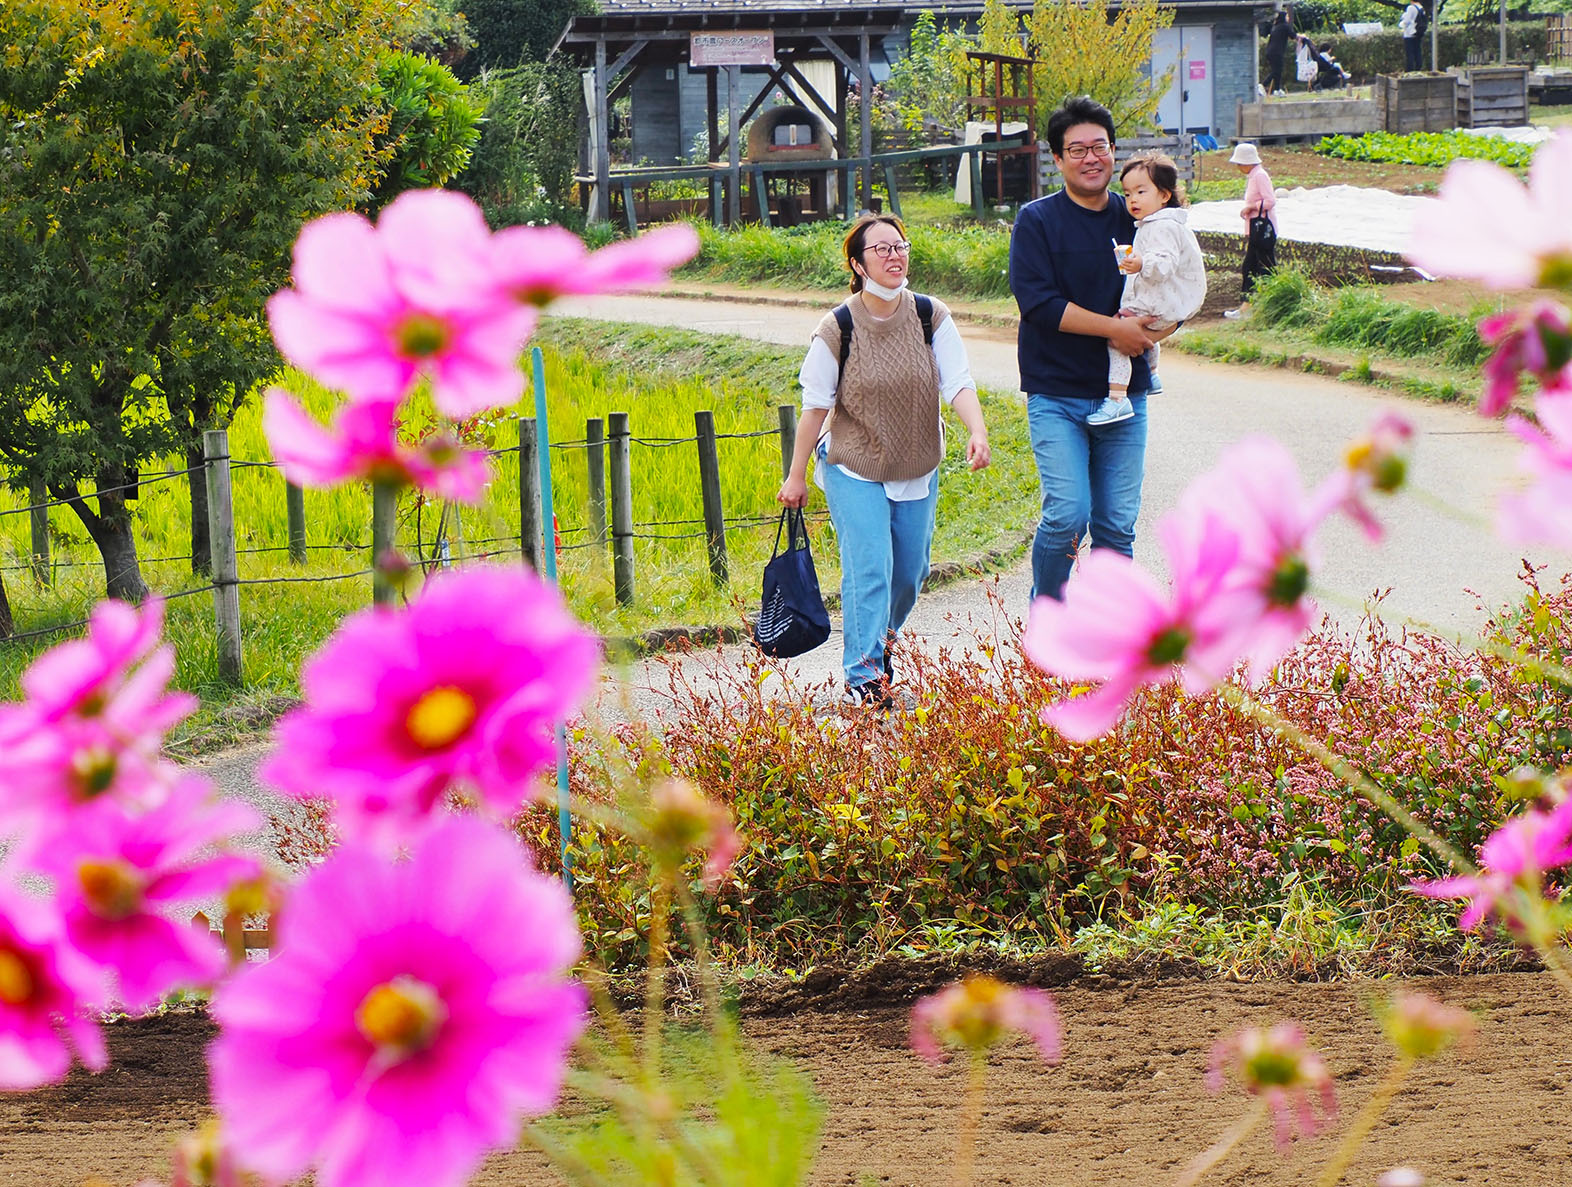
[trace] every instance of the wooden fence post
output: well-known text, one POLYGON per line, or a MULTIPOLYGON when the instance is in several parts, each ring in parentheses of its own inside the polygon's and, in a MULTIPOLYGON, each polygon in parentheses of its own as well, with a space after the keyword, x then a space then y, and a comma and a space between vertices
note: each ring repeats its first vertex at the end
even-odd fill
POLYGON ((227 430, 208 430, 203 433, 203 451, 206 475, 210 556, 218 641, 218 662, 220 678, 237 686, 242 680, 242 663, 237 558, 232 501, 231 470, 227 430))
POLYGON ((50 551, 47 485, 41 476, 30 478, 29 492, 31 535, 31 562, 33 578, 41 586, 49 586, 51 582, 51 560, 50 551))
POLYGON ((372 489, 372 532, 373 602, 377 605, 389 605, 395 602, 398 591, 394 583, 383 571, 382 563, 394 550, 398 488, 386 483, 374 482, 372 489))
POLYGON ((302 564, 307 561, 307 537, 304 504, 304 493, 302 488, 292 483, 286 483, 286 504, 288 528, 288 542, 289 558, 293 563, 302 564))
POLYGON ((698 410, 694 413, 704 520, 709 562, 712 579, 717 586, 724 586, 729 581, 729 571, 714 416, 712 410, 698 410))
POLYGON ((609 413, 608 421, 611 516, 611 530, 613 553, 613 573, 616 601, 621 605, 632 605, 635 596, 634 571, 632 489, 631 483, 629 415, 624 412, 609 413))
POLYGON ((518 422, 518 448, 520 515, 520 536, 524 559, 538 574, 543 569, 542 503, 537 420, 533 417, 521 417, 518 422))
MULTIPOLYGON (((783 480, 789 475, 795 448, 798 415, 796 406, 791 403, 778 406, 782 474, 783 480)), ((788 532, 788 548, 794 549, 797 545, 795 520, 789 521, 788 532)))
POLYGON ((589 515, 592 537, 599 547, 604 548, 607 540, 606 454, 605 445, 605 421, 601 418, 587 418, 585 434, 589 515))

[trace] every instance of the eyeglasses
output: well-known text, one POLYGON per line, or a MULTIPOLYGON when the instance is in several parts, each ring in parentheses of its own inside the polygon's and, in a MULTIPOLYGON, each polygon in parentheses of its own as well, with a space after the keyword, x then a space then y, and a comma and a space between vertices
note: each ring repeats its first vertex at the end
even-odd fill
POLYGON ((911 250, 910 242, 902 241, 893 244, 879 243, 866 246, 863 252, 872 251, 881 259, 889 259, 893 256, 908 256, 911 250))
POLYGON ((1113 147, 1108 141, 1098 141, 1091 144, 1074 144, 1066 147, 1062 155, 1076 161, 1084 160, 1089 154, 1095 153, 1098 157, 1107 158, 1112 154, 1113 147))

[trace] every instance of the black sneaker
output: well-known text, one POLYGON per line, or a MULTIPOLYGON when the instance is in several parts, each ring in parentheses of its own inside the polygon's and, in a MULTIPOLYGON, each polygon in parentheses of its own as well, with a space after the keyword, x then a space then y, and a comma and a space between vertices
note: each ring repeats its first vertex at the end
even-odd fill
POLYGON ((881 679, 856 685, 846 685, 841 700, 842 706, 871 708, 883 711, 894 709, 894 701, 887 683, 881 679))

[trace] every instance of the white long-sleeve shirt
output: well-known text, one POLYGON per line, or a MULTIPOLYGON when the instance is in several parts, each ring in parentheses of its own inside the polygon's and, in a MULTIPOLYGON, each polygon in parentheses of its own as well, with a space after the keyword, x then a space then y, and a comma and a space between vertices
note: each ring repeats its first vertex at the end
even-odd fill
MULTIPOLYGON (((969 360, 952 316, 934 325, 932 349, 939 373, 941 401, 948 406, 962 390, 975 389, 975 382, 969 370, 969 360)), ((839 359, 822 339, 815 337, 799 372, 803 410, 831 410, 835 407, 840 374, 839 359)), ((891 501, 912 501, 927 497, 936 470, 916 478, 883 482, 886 495, 891 501)), ((830 434, 826 432, 815 446, 820 455, 815 470, 815 481, 823 489, 822 467, 830 464, 821 455, 828 446, 830 434)), ((841 472, 857 480, 870 481, 841 465, 841 472)), ((943 437, 942 408, 940 413, 941 441, 943 437)))
POLYGON ((1207 288, 1204 260, 1196 237, 1187 224, 1187 213, 1184 209, 1165 207, 1139 221, 1132 248, 1142 259, 1141 271, 1126 276, 1121 307, 1142 315, 1159 317, 1169 322, 1185 321, 1194 316, 1204 302, 1207 288))
POLYGON ((1405 7, 1398 20, 1398 28, 1402 38, 1412 38, 1418 35, 1417 24, 1421 10, 1420 5, 1416 3, 1411 3, 1405 7))

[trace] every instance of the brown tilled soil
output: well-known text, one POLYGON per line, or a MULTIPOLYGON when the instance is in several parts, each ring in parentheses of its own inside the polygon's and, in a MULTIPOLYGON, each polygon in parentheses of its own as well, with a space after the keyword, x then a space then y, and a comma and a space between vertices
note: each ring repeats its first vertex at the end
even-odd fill
MULTIPOLYGON (((1237 983, 1195 980, 1142 981, 1083 976, 1056 991, 1065 1026, 1065 1057, 1058 1069, 1044 1068, 1024 1045, 995 1055, 978 1153, 978 1184, 1053 1185, 1166 1183, 1240 1115, 1246 1102, 1235 1090, 1213 1098, 1202 1085, 1207 1053, 1215 1038, 1239 1026, 1293 1018, 1304 1023, 1338 1081, 1344 1124, 1359 1110, 1388 1066, 1389 1053, 1367 1006, 1389 988, 1378 983, 1237 983)), ((1471 1047, 1419 1068, 1372 1135, 1344 1183, 1369 1186, 1387 1168, 1404 1163, 1423 1170, 1429 1184, 1565 1185, 1572 1182, 1572 1133, 1567 1124, 1568 1087, 1572 1079, 1572 1002, 1544 974, 1511 973, 1415 981, 1478 1014, 1480 1034, 1471 1047)), ((827 1187, 885 1184, 937 1187, 947 1181, 962 1078, 957 1069, 934 1070, 910 1054, 904 998, 921 984, 870 986, 860 1002, 818 992, 787 1014, 779 997, 746 1019, 750 1039, 809 1070, 828 1111, 814 1182, 827 1187)), ((200 1015, 181 1015, 111 1027, 113 1069, 96 1078, 76 1075, 64 1087, 0 1101, 0 1181, 8 1187, 78 1184, 95 1174, 120 1187, 161 1171, 172 1140, 208 1115, 201 1052, 213 1029, 200 1015)), ((1264 1133, 1253 1136, 1207 1183, 1271 1185, 1311 1182, 1333 1147, 1325 1137, 1279 1156, 1264 1133)), ((493 1187, 558 1182, 536 1155, 494 1157, 477 1182, 493 1187)))
MULTIPOLYGON (((1263 145, 1260 149, 1262 162, 1276 186, 1293 188, 1344 185, 1386 189, 1396 193, 1434 193, 1444 171, 1438 167, 1384 162, 1350 161, 1315 153, 1311 146, 1277 147, 1263 145)), ((1233 179, 1238 176, 1237 168, 1229 163, 1227 149, 1212 153, 1197 154, 1197 180, 1233 179)))

